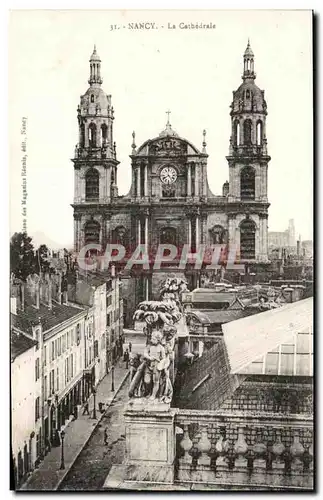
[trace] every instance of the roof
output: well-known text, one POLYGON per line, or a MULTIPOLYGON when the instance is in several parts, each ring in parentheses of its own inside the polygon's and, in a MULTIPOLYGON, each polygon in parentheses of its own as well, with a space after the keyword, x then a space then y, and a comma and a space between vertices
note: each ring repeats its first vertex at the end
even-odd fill
POLYGON ((225 324, 222 328, 229 358, 231 373, 249 374, 258 373, 284 375, 313 375, 313 297, 306 299, 274 309, 244 318, 225 324))
POLYGON ((11 360, 14 361, 17 357, 35 346, 37 343, 36 341, 22 334, 20 334, 13 329, 11 329, 11 360))
POLYGON ((199 358, 183 371, 181 375, 177 374, 174 390, 174 404, 180 408, 185 408, 205 410, 215 410, 219 408, 225 400, 231 396, 244 378, 230 374, 230 369, 225 344, 220 337, 216 343, 199 358))
POLYGON ((11 314, 11 325, 26 333, 32 333, 32 328, 41 322, 43 333, 73 317, 79 315, 85 308, 78 307, 62 304, 58 304, 53 301, 51 310, 45 304, 41 304, 38 310, 34 306, 25 304, 25 311, 18 310, 16 314, 11 314))
POLYGON ((245 317, 247 313, 243 309, 217 310, 210 309, 204 310, 192 310, 188 312, 188 315, 194 317, 202 324, 208 325, 213 324, 221 324, 237 320, 237 319, 245 317))
POLYGON ((192 302, 194 303, 203 302, 207 302, 211 303, 212 302, 217 303, 221 302, 230 303, 236 296, 235 292, 218 292, 211 288, 198 288, 200 289, 193 290, 190 295, 192 296, 192 302))

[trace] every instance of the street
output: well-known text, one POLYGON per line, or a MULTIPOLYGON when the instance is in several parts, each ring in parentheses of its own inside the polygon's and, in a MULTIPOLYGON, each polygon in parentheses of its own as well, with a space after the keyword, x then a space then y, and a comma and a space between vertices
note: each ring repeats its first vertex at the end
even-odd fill
MULTIPOLYGON (((76 490, 95 491, 101 488, 113 464, 122 463, 125 452, 125 429, 123 413, 128 399, 129 379, 127 379, 122 386, 116 397, 105 414, 86 445, 61 484, 59 490, 71 491, 76 490), (104 445, 104 431, 107 427, 108 439, 108 445, 104 445)), ((130 341, 132 344, 132 352, 143 352, 145 344, 145 338, 142 334, 127 330, 125 330, 125 337, 124 351, 128 346, 130 341)))
POLYGON ((125 405, 128 400, 128 394, 129 380, 126 380, 116 398, 108 409, 97 428, 96 428, 89 441, 77 459, 58 489, 68 491, 74 490, 83 490, 90 491, 97 490, 101 488, 113 463, 122 463, 125 451, 125 429, 123 415, 125 405), (108 445, 104 445, 104 429, 107 428, 108 434, 108 445))

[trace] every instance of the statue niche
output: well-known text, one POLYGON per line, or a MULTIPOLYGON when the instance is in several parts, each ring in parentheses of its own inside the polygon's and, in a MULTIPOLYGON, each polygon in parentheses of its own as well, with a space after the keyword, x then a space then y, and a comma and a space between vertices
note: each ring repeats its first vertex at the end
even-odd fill
POLYGON ((226 231, 222 226, 218 225, 215 225, 209 232, 210 236, 210 240, 211 244, 225 244, 226 242, 226 231))
POLYGON ((128 241, 128 237, 127 230, 124 226, 117 226, 112 232, 112 242, 118 244, 122 244, 120 245, 126 246, 128 241))

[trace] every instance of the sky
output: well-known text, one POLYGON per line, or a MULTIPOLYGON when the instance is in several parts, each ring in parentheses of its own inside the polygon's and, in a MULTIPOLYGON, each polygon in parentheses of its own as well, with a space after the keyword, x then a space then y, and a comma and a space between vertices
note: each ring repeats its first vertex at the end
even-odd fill
POLYGON ((9 30, 9 144, 10 180, 10 233, 22 230, 22 161, 21 140, 26 138, 27 229, 29 234, 59 246, 70 246, 73 241, 73 219, 74 173, 72 159, 78 138, 77 109, 80 97, 88 89, 89 59, 95 43, 101 59, 101 73, 105 92, 111 95, 115 112, 114 131, 119 165, 118 178, 119 194, 126 194, 130 187, 132 130, 136 132, 136 146, 159 134, 164 129, 167 119, 166 110, 171 109, 170 121, 175 131, 201 149, 202 145, 202 130, 206 129, 209 185, 214 194, 221 194, 223 184, 229 177, 227 160, 231 123, 229 114, 233 91, 241 84, 243 54, 249 37, 255 57, 256 84, 264 90, 268 107, 267 126, 268 151, 272 159, 268 168, 269 231, 284 231, 292 217, 295 221, 296 235, 301 234, 302 239, 312 239, 313 213, 313 172, 312 21, 309 11, 49 11, 11 11, 9 30), (139 31, 127 29, 128 23, 155 22, 159 29, 139 31), (179 29, 179 23, 215 23, 216 29, 179 29), (21 135, 22 117, 27 118, 25 135, 21 135), (168 30, 168 22, 178 28, 168 30), (113 24, 121 28, 111 30, 113 24))

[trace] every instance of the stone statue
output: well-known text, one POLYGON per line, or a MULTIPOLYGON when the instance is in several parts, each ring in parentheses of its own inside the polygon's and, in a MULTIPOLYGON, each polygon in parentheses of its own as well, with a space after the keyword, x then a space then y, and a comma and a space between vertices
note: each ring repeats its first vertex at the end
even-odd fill
POLYGON ((130 360, 131 381, 129 391, 129 398, 146 398, 151 401, 157 400, 160 402, 170 404, 173 393, 173 388, 172 384, 174 377, 174 351, 175 347, 177 330, 176 325, 181 319, 183 315, 181 308, 181 297, 182 293, 188 290, 186 281, 184 279, 175 277, 169 277, 164 284, 160 292, 162 299, 161 301, 144 301, 139 304, 137 309, 134 314, 134 320, 145 322, 144 333, 146 336, 146 346, 143 355, 134 355, 130 360))

